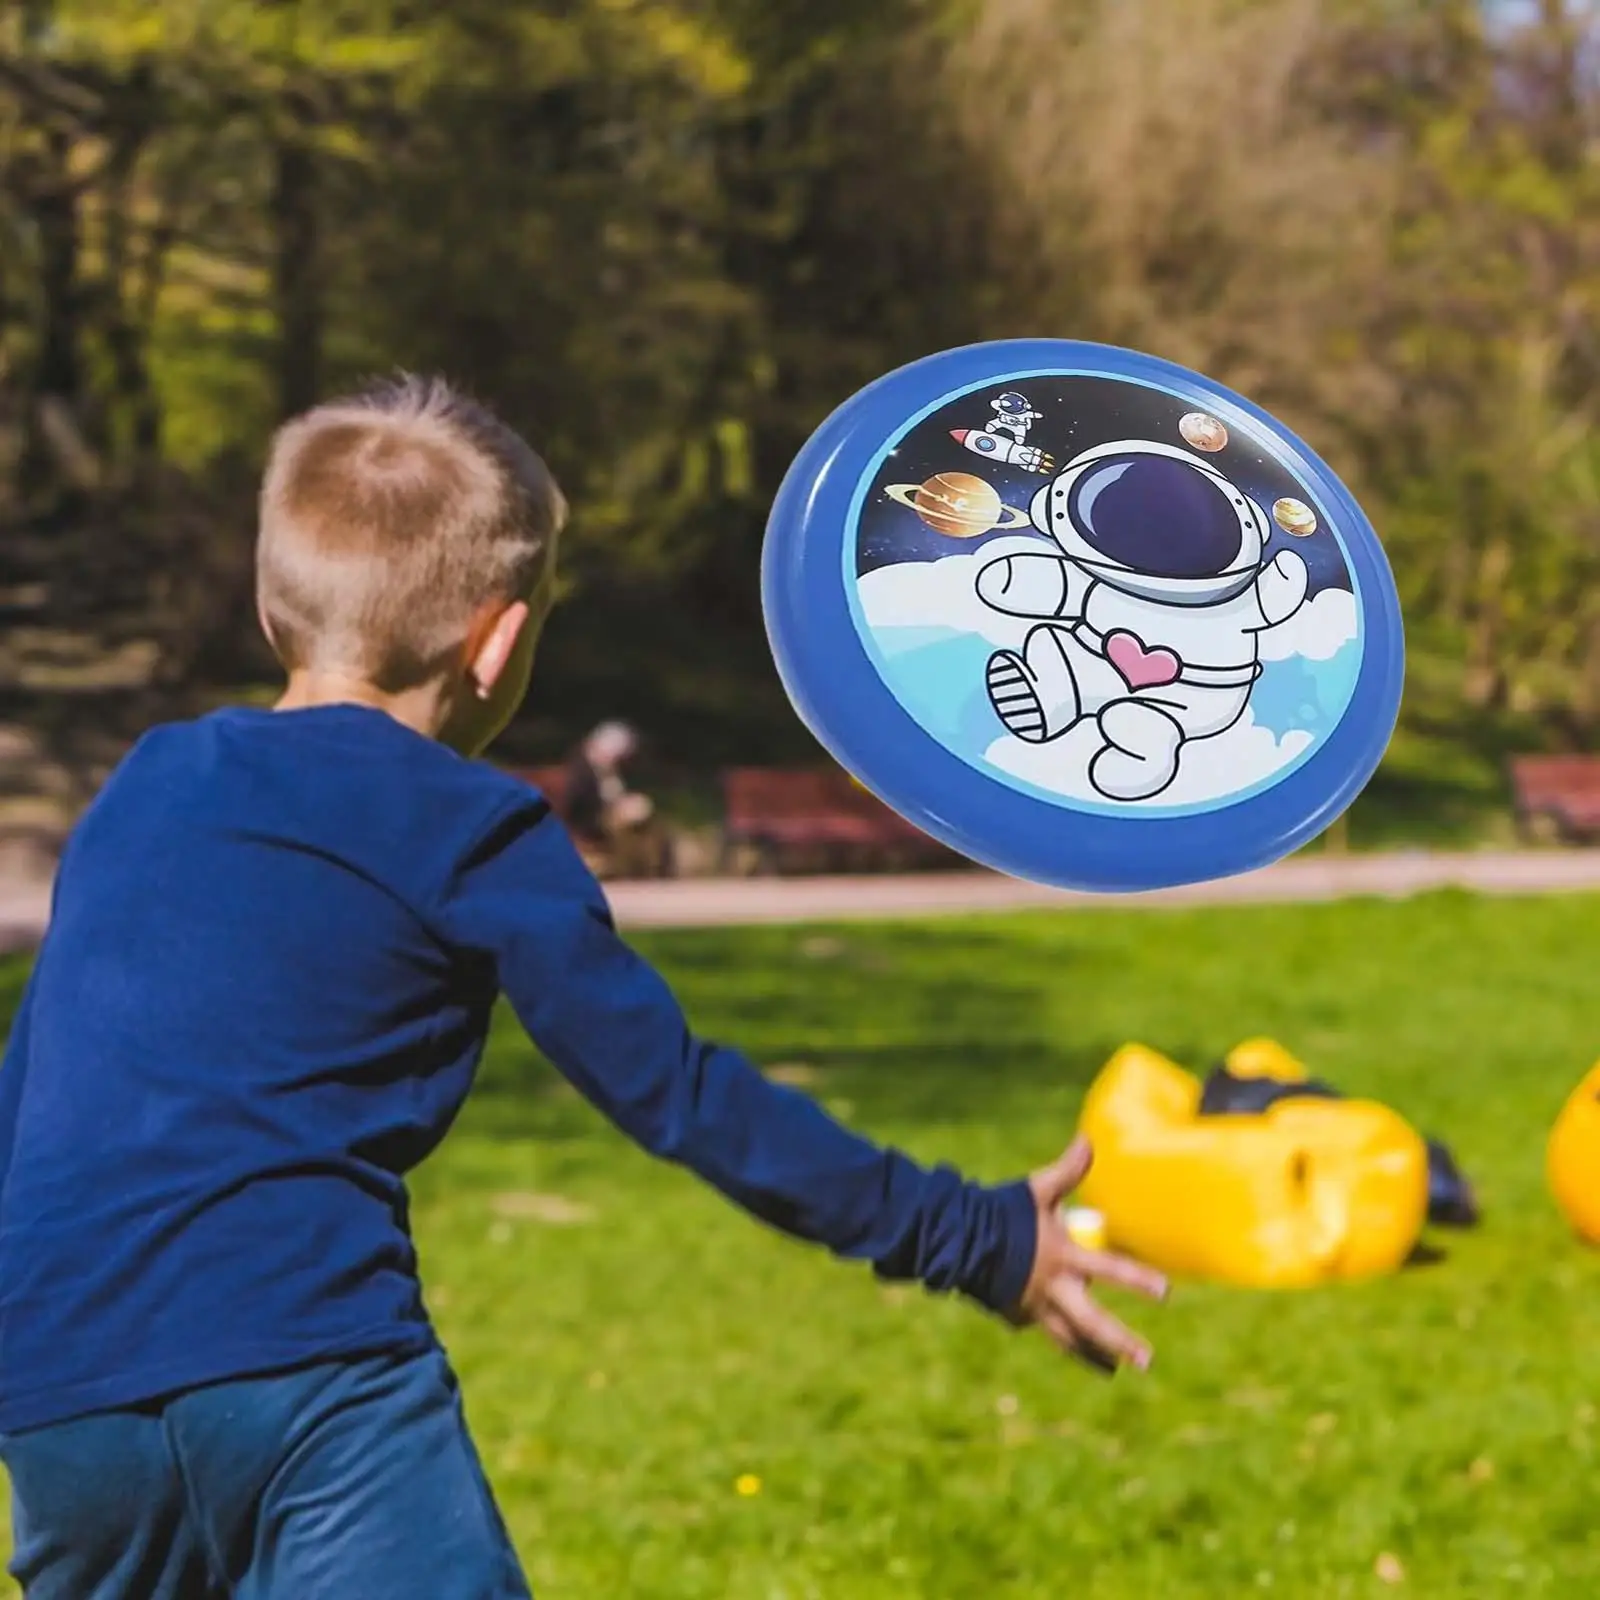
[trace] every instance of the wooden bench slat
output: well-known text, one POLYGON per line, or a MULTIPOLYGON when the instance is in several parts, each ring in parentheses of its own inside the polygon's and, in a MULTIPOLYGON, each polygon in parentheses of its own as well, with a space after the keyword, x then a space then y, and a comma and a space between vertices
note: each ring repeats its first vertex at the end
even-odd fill
POLYGON ((1509 763, 1515 807, 1525 826, 1542 819, 1552 823, 1568 836, 1585 836, 1600 833, 1600 755, 1572 755, 1516 757, 1509 763))
POLYGON ((875 849, 928 859, 950 860, 950 852, 855 782, 842 769, 791 769, 731 768, 722 774, 725 837, 731 842, 782 850, 849 846, 863 851, 875 849))

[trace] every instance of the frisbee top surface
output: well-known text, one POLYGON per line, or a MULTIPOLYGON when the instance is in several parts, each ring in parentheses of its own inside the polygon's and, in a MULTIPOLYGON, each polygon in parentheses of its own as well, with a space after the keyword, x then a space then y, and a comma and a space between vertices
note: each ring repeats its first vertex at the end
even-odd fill
POLYGON ((1068 887, 1134 891, 1229 875, 1281 858, 1325 828, 1366 784, 1392 734, 1403 675, 1403 639, 1393 580, 1370 524, 1331 471, 1265 412, 1194 373, 1129 351, 1060 341, 1017 341, 946 352, 891 373, 835 411, 796 459, 774 505, 763 560, 763 600, 778 670, 802 718, 844 767, 911 821, 973 859, 1016 875, 1068 887))

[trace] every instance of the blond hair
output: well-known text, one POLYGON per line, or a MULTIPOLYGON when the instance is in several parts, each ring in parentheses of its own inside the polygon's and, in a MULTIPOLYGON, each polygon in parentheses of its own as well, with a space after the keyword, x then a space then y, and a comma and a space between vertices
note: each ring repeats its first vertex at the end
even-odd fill
POLYGON ((343 670, 389 692, 411 687, 433 675, 462 644, 475 614, 488 603, 533 598, 553 577, 554 545, 566 515, 566 501, 542 460, 510 427, 442 380, 402 376, 313 409, 281 427, 273 442, 261 492, 257 571, 259 603, 275 649, 287 669, 343 670))

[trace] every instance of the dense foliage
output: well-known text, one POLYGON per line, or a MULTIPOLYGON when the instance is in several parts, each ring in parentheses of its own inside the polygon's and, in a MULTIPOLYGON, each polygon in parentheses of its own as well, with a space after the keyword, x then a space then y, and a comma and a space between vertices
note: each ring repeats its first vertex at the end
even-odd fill
POLYGON ((1600 727, 1600 280, 1599 7, 1573 0, 1487 7, 1473 0, 659 0, 15 0, 0 9, 0 498, 7 576, 70 623, 91 615, 147 636, 170 683, 257 674, 247 599, 250 479, 274 419, 356 376, 398 365, 447 369, 507 411, 547 452, 578 506, 569 571, 585 599, 554 627, 536 743, 597 710, 627 710, 705 756, 775 754, 801 737, 781 707, 760 630, 755 568, 766 503, 794 449, 827 410, 889 365, 967 339, 1029 333, 1109 338, 1200 366, 1278 410, 1352 478, 1379 523, 1402 583, 1414 645, 1407 727, 1415 748, 1590 739, 1600 727))

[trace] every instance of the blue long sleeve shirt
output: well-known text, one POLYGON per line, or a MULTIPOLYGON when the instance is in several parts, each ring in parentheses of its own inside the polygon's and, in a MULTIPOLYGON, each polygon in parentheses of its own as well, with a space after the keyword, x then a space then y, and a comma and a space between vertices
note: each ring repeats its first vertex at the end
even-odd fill
POLYGON ((371 708, 336 706, 284 712, 237 709, 154 730, 128 756, 79 825, 62 860, 52 921, 0 1065, 0 1432, 148 1400, 211 1381, 431 1342, 408 1222, 405 1176, 441 1142, 470 1089, 495 1001, 503 992, 538 1048, 597 1108, 650 1153, 685 1166, 765 1223, 877 1269, 1004 1310, 1019 1298, 1032 1262, 1036 1221, 1026 1184, 981 1188, 946 1168, 928 1169, 845 1130, 806 1096, 772 1083, 738 1054, 695 1037, 665 981, 617 935, 601 890, 539 793, 485 764, 463 759, 371 708))

